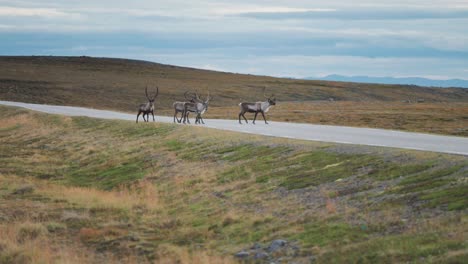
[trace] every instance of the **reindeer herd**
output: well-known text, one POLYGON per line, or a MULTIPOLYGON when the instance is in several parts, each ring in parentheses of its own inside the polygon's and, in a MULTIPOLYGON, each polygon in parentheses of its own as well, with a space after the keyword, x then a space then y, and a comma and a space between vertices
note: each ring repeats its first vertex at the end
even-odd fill
MULTIPOLYGON (((175 123, 186 123, 190 124, 190 121, 188 117, 190 113, 194 113, 195 117, 195 124, 205 124, 202 116, 208 109, 209 102, 212 98, 208 92, 207 96, 205 98, 201 98, 197 92, 191 92, 187 91, 184 93, 185 101, 177 101, 173 103, 174 112, 173 121, 175 123), (180 112, 180 119, 177 117, 180 112)), ((238 118, 239 124, 242 124, 241 117, 243 117, 246 123, 249 123, 244 113, 254 113, 254 118, 252 123, 255 124, 258 113, 261 113, 266 125, 268 123, 265 118, 265 114, 272 106, 276 105, 276 99, 274 95, 267 97, 264 88, 263 93, 266 101, 250 102, 243 102, 239 103, 240 111, 238 118)), ((155 122, 154 113, 154 109, 155 101, 159 93, 159 89, 157 86, 155 95, 151 98, 148 94, 148 89, 146 86, 145 92, 148 102, 140 105, 138 111, 136 122, 137 124, 141 113, 145 122, 149 122, 149 114, 152 114, 153 120, 155 122)))

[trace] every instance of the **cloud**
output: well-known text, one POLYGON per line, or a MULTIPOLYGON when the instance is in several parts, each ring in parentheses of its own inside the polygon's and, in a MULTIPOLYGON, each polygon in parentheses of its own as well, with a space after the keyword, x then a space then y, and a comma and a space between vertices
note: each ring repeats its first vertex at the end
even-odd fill
POLYGON ((2 54, 34 54, 107 56, 146 59, 166 63, 239 72, 292 77, 313 76, 319 73, 336 74, 371 75, 375 69, 380 69, 372 75, 401 75, 408 71, 412 76, 436 75, 468 78, 468 72, 459 69, 467 69, 468 61, 468 0, 358 0, 354 1, 336 0, 321 1, 299 0, 240 0, 236 1, 218 0, 185 1, 181 0, 139 0, 131 3, 127 0, 101 1, 90 0, 72 1, 46 0, 0 0, 0 38, 5 41, 0 43, 2 54), (390 62, 384 58, 393 58, 390 62))
POLYGON ((55 18, 79 18, 81 14, 64 12, 53 8, 26 8, 14 7, 0 6, 0 16, 26 17, 32 17, 55 18))
MULTIPOLYGON (((373 58, 354 56, 303 56, 299 55, 289 56, 247 56, 243 57, 211 54, 211 55, 195 53, 174 54, 158 53, 150 53, 140 54, 138 58, 148 60, 191 67, 198 67, 204 63, 216 65, 223 65, 223 69, 230 72, 298 78, 313 77, 319 75, 324 76, 333 74, 337 74, 351 76, 357 75, 380 76, 408 76, 417 77, 438 76, 441 78, 462 78, 466 79, 467 74, 459 70, 465 63, 463 59, 412 58, 413 57, 401 58, 390 57, 382 58, 373 58), (391 74, 388 73, 391 68, 391 74)), ((127 54, 127 57, 134 58, 135 54, 127 54)))
POLYGON ((14 27, 13 26, 9 25, 6 25, 0 24, 0 30, 10 30, 14 27))
POLYGON ((302 11, 298 10, 293 12, 282 11, 284 12, 271 11, 255 12, 240 12, 235 14, 239 16, 258 19, 273 20, 321 20, 325 19, 344 20, 410 20, 433 19, 451 19, 468 18, 468 9, 441 9, 437 10, 415 9, 395 9, 397 10, 379 9, 363 8, 361 9, 350 9, 342 10, 330 9, 326 12, 308 11, 309 10, 302 11))
POLYGON ((194 65, 191 67, 202 69, 217 71, 227 71, 221 67, 215 65, 209 64, 204 64, 202 65, 194 65))
POLYGON ((337 9, 327 8, 298 8, 279 6, 258 6, 253 5, 249 6, 230 6, 214 8, 208 12, 217 14, 226 15, 235 15, 256 14, 291 14, 310 13, 314 13, 333 12, 337 9))

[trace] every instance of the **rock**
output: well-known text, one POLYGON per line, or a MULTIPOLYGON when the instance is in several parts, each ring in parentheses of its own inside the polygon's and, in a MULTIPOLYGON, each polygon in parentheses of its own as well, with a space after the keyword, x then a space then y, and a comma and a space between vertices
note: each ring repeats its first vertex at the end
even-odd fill
POLYGON ((250 253, 244 250, 243 250, 239 252, 234 255, 235 257, 243 259, 248 258, 250 254, 248 254, 250 253))
POLYGON ((134 241, 135 242, 140 240, 140 239, 137 235, 133 234, 130 234, 128 237, 128 238, 130 241, 134 241))
POLYGON ((34 185, 22 185, 24 186, 17 187, 12 193, 12 194, 17 195, 23 195, 28 193, 32 193, 34 190, 34 185))
POLYGON ((254 257, 254 259, 265 259, 269 258, 269 254, 268 254, 264 252, 257 252, 254 257))
POLYGON ((285 246, 287 243, 287 241, 286 240, 278 239, 273 241, 272 241, 270 245, 268 246, 267 250, 268 252, 272 252, 276 251, 281 248, 285 246))
POLYGON ((256 243, 250 248, 253 250, 261 249, 262 248, 261 244, 257 243, 256 243))
POLYGON ((227 197, 221 192, 215 192, 217 191, 213 192, 213 195, 219 198, 225 199, 227 197))

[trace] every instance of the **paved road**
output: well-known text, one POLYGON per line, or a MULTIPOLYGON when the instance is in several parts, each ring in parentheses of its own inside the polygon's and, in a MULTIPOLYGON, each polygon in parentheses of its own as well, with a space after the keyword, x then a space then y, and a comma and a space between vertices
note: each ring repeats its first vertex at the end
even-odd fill
MULTIPOLYGON (((263 120, 258 120, 256 125, 249 124, 239 125, 237 120, 214 120, 206 119, 204 126, 218 129, 271 136, 289 138, 317 141, 389 147, 418 150, 457 154, 468 156, 468 138, 463 137, 445 136, 377 129, 319 125, 278 122, 272 122, 268 125, 264 125, 263 120)), ((43 105, 4 101, 0 101, 0 104, 6 105, 23 107, 29 109, 42 112, 72 116, 85 116, 97 118, 129 120, 135 121, 136 114, 129 114, 111 111, 100 110, 78 107, 43 105)), ((160 122, 173 123, 172 117, 158 116, 155 119, 160 122)))

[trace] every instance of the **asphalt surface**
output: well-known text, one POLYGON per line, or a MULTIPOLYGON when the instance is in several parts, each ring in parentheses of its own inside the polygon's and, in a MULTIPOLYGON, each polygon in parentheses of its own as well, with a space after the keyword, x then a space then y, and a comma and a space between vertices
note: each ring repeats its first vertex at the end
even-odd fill
MULTIPOLYGON (((200 126, 224 130, 278 137, 317 141, 362 145, 388 147, 417 150, 464 155, 468 156, 468 138, 464 137, 447 136, 379 129, 347 127, 280 122, 269 122, 268 126, 264 123, 260 114, 255 126, 252 123, 240 125, 237 120, 205 119, 206 124, 200 126)), ((0 101, 2 105, 16 106, 47 113, 71 116, 86 116, 95 118, 129 120, 135 122, 136 114, 130 114, 111 111, 77 107, 34 104, 16 102, 0 101)), ((163 116, 155 116, 157 122, 172 123, 174 118, 163 116)), ((137 125, 144 125, 140 116, 140 123, 137 125)))

